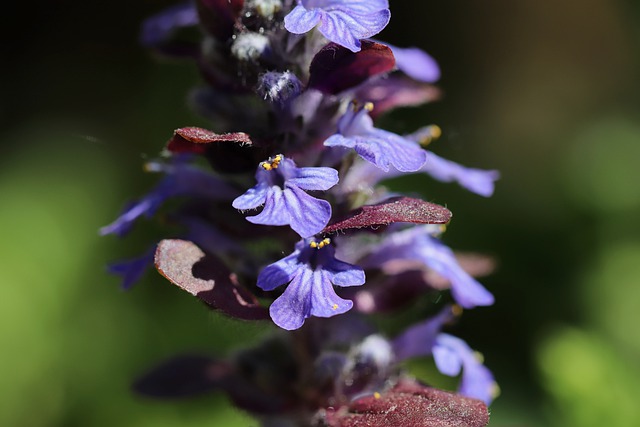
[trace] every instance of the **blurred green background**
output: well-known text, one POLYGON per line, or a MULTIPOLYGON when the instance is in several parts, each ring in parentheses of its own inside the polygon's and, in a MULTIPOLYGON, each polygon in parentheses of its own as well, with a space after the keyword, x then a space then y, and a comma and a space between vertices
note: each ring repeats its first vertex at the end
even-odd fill
MULTIPOLYGON (((418 188, 431 201, 447 205, 456 214, 445 241, 456 249, 487 252, 500 261, 497 272, 482 281, 498 298, 494 307, 468 311, 453 332, 483 353, 503 391, 492 407, 492 426, 632 426, 640 421, 640 331, 640 88, 640 3, 633 0, 486 1, 422 2, 391 0, 393 20, 381 37, 397 45, 420 45, 442 64, 444 100, 422 108, 395 113, 385 119, 385 126, 401 133, 432 122, 441 125, 445 136, 432 146, 437 153, 470 166, 499 169, 502 174, 494 198, 485 199, 423 177, 399 180, 395 186, 418 188)), ((141 172, 142 161, 157 154, 175 127, 207 124, 188 110, 184 94, 200 81, 190 63, 157 61, 136 44, 138 27, 143 19, 171 1, 60 2, 16 2, 3 28, 2 93, 0 100, 0 224, 2 228, 0 320, 0 426, 256 426, 254 421, 229 406, 222 395, 169 404, 144 400, 129 393, 129 381, 153 364, 175 353, 201 351, 218 354, 259 339, 265 328, 226 320, 205 310, 197 301, 152 273, 130 292, 121 292, 117 278, 105 274, 105 263, 143 252, 162 229, 151 223, 141 223, 127 241, 98 237, 97 228, 113 220, 127 199, 142 194, 155 180, 141 172)), ((424 380, 451 386, 424 363, 411 365, 424 380)))

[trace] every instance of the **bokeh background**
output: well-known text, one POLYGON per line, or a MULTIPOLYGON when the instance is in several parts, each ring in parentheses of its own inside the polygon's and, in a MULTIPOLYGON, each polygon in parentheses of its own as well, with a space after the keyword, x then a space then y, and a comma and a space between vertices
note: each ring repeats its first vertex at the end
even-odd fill
MULTIPOLYGON (((418 45, 432 54, 442 64, 442 101, 385 117, 385 127, 401 133, 425 124, 438 123, 445 133, 432 150, 469 166, 500 169, 502 175, 494 198, 485 199, 424 177, 399 179, 392 186, 419 189, 429 200, 446 205, 456 214, 445 241, 456 249, 489 253, 500 262, 497 272, 482 281, 497 297, 496 306, 468 311, 453 332, 481 351, 498 378, 502 393, 492 406, 492 426, 632 426, 640 420, 640 182, 640 3, 633 0, 484 1, 418 2, 391 0, 393 21, 380 37, 398 45, 418 45)), ((156 179, 141 172, 142 161, 157 154, 175 127, 208 124, 188 110, 184 94, 200 81, 191 63, 158 61, 137 45, 139 22, 172 2, 151 0, 98 2, 13 2, 13 11, 4 11, 0 108, 0 426, 256 426, 248 416, 231 408, 223 396, 214 395, 192 401, 161 403, 142 399, 129 392, 129 382, 151 365, 175 353, 200 351, 218 355, 260 338, 268 328, 225 320, 152 273, 130 292, 121 292, 117 278, 105 274, 105 263, 141 253, 162 230, 156 223, 141 223, 129 239, 99 238, 96 230, 114 218, 126 200, 142 194, 156 179)), ((448 388, 454 384, 437 375, 427 360, 410 366, 422 379, 448 388)))

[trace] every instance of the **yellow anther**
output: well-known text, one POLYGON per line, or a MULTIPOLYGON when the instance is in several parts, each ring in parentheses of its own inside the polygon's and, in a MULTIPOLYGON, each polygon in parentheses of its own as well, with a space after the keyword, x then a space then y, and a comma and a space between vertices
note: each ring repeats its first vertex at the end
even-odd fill
POLYGON ((474 353, 474 357, 480 364, 484 363, 484 355, 481 353, 477 351, 475 351, 474 353))
POLYGON ((490 393, 492 398, 496 398, 501 394, 501 390, 499 386, 496 382, 494 382, 491 387, 490 393))
POLYGON ((442 223, 439 227, 440 234, 441 233, 442 233, 446 232, 447 228, 447 225, 443 224, 442 223))
POLYGON ((374 396, 375 399, 379 399, 381 398, 381 394, 378 392, 374 392, 373 396, 374 396))
POLYGON ((419 142, 421 146, 427 146, 432 142, 440 138, 442 134, 442 131, 440 127, 436 125, 431 125, 426 128, 424 135, 420 138, 419 142))
POLYGON ((463 308, 459 305, 455 304, 451 307, 452 314, 455 316, 461 316, 463 312, 463 308))
POLYGON ((321 249, 326 246, 328 246, 331 242, 332 241, 328 238, 326 238, 319 242, 314 241, 310 242, 310 247, 313 248, 321 249))
POLYGON ((332 308, 333 310, 337 310, 338 306, 338 304, 333 304, 332 308))
POLYGON ((274 170, 272 169, 277 169, 279 165, 283 159, 282 155, 279 154, 272 158, 271 157, 266 161, 260 163, 260 166, 267 171, 274 170))
POLYGON ((372 102, 368 102, 366 103, 365 103, 363 108, 367 111, 369 112, 373 111, 374 107, 374 104, 372 102))

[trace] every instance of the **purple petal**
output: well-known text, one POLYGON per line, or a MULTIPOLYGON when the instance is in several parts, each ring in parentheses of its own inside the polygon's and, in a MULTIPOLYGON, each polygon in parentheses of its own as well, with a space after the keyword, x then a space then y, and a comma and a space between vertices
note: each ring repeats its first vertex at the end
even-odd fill
POLYGON ((458 304, 465 308, 473 308, 477 306, 486 306, 494 304, 494 296, 488 291, 478 282, 462 269, 450 248, 445 245, 435 238, 427 236, 426 244, 420 254, 422 260, 427 266, 443 276, 451 282, 451 291, 454 298, 458 304))
POLYGON ((288 215, 291 228, 299 234, 302 238, 310 237, 322 231, 327 224, 331 216, 331 207, 330 203, 324 200, 317 199, 309 195, 302 190, 287 184, 287 188, 283 191, 284 197, 284 209, 288 215))
POLYGON ((455 376, 459 374, 462 368, 462 362, 458 354, 449 348, 442 346, 436 346, 432 349, 435 363, 438 370, 442 373, 449 376, 455 376))
POLYGON ((319 190, 324 191, 336 185, 339 182, 338 173, 335 169, 326 167, 306 167, 297 169, 296 173, 296 177, 287 179, 287 183, 304 190, 319 190))
MULTIPOLYGON (((384 171, 370 162, 363 161, 356 159, 341 181, 340 191, 345 193, 358 192, 370 192, 373 187, 379 182, 385 179, 392 178, 401 174, 396 170, 384 171)), ((335 135, 330 138, 342 137, 340 135, 335 135)))
POLYGON ((335 134, 324 141, 324 146, 331 147, 353 148, 356 146, 356 142, 355 138, 349 138, 344 136, 340 134, 335 134))
POLYGON ((283 190, 276 186, 272 186, 267 189, 263 210, 259 215, 245 217, 247 220, 255 224, 270 225, 278 226, 290 224, 290 217, 284 198, 284 194, 283 190))
POLYGON ((442 182, 457 182, 463 187, 472 192, 485 197, 489 197, 493 194, 495 181, 499 179, 500 173, 495 170, 484 170, 465 167, 454 162, 445 159, 431 152, 427 152, 427 160, 421 170, 436 179, 442 182))
POLYGON ((115 221, 99 229, 100 235, 116 234, 117 236, 121 237, 127 234, 133 226, 133 223, 140 217, 144 215, 148 217, 152 216, 163 202, 165 198, 159 194, 152 192, 139 201, 128 205, 123 212, 115 221))
POLYGON ((365 13, 370 13, 389 8, 389 4, 388 0, 310 0, 299 0, 298 2, 307 8, 323 8, 327 9, 332 8, 348 7, 348 9, 360 14, 365 13))
POLYGON ((298 4, 284 19, 284 24, 286 29, 290 32, 296 34, 302 34, 306 33, 316 26, 320 22, 321 12, 318 10, 308 10, 298 4))
POLYGON ((198 24, 198 16, 195 6, 190 2, 172 6, 151 17, 144 21, 141 32, 140 37, 141 44, 148 46, 154 46, 166 40, 170 36, 172 32, 180 28, 185 27, 194 26, 198 24))
POLYGON ((497 393, 497 384, 493 375, 487 367, 479 363, 465 365, 463 372, 462 380, 459 387, 459 392, 463 395, 476 398, 484 401, 487 405, 491 404, 497 393))
POLYGON ((337 44, 346 48, 355 53, 361 51, 361 45, 360 38, 366 37, 359 37, 355 34, 360 34, 366 32, 366 29, 359 25, 359 23, 345 13, 338 11, 322 14, 322 19, 319 30, 327 39, 337 44))
POLYGON ((437 63, 432 57, 422 50, 416 47, 408 48, 401 48, 387 44, 392 50, 396 60, 396 67, 410 77, 418 81, 429 83, 433 83, 440 79, 441 74, 440 69, 437 63))
MULTIPOLYGON (((451 291, 452 295, 458 304, 465 308, 473 308, 477 306, 491 306, 495 301, 495 297, 476 280, 465 272, 459 265, 448 267, 448 272, 443 275, 451 281, 451 291)), ((433 269, 437 271, 438 267, 433 269)), ((433 268, 430 264, 429 266, 433 268)))
POLYGON ((491 372, 477 359, 474 351, 463 340, 448 334, 442 333, 437 336, 434 351, 434 357, 438 354, 436 364, 440 372, 446 375, 454 376, 458 374, 460 370, 460 364, 462 367, 462 380, 459 388, 459 392, 466 396, 482 400, 489 405, 495 396, 496 386, 495 380, 491 372))
POLYGON ((267 183, 261 182, 255 186, 247 191, 242 195, 238 197, 232 202, 232 206, 237 209, 242 210, 247 210, 254 209, 264 204, 267 198, 269 187, 267 183))
POLYGON ((390 19, 390 11, 387 9, 371 13, 365 13, 361 14, 353 11, 343 10, 334 10, 328 11, 322 14, 319 30, 327 39, 348 49, 355 53, 361 50, 361 39, 365 39, 377 34, 385 28, 390 19))
POLYGON ((342 287, 359 286, 365 283, 365 275, 363 270, 359 267, 342 261, 335 258, 335 250, 333 245, 322 250, 318 255, 319 261, 323 266, 324 270, 329 274, 330 279, 333 284, 342 287))
POLYGON ((313 281, 311 305, 311 315, 318 317, 330 317, 347 312, 351 309, 353 305, 352 301, 342 299, 336 295, 330 280, 330 275, 326 271, 316 270, 311 273, 309 279, 313 281))
POLYGON ((155 246, 141 256, 126 260, 111 263, 107 266, 108 272, 122 277, 122 281, 121 288, 126 290, 131 288, 135 283, 139 281, 147 270, 153 266, 155 246))
POLYGON ((426 153, 416 142, 387 131, 374 128, 372 119, 368 114, 368 105, 362 108, 352 105, 348 111, 342 116, 338 124, 338 134, 332 136, 324 142, 324 146, 336 147, 353 148, 360 156, 383 170, 388 172, 390 165, 402 172, 414 172, 420 169, 426 162, 426 153))
POLYGON ((410 358, 424 356, 432 354, 432 350, 436 339, 444 324, 455 318, 450 305, 443 309, 435 316, 410 327, 393 340, 392 344, 396 360, 399 362, 410 358))
POLYGON ((389 169, 389 165, 402 172, 414 172, 420 169, 426 163, 426 152, 417 144, 392 133, 382 130, 378 130, 370 137, 365 137, 356 140, 356 144, 355 151, 367 160, 375 164, 385 171, 389 169), (373 159, 369 158, 373 155, 373 159))
POLYGON ((271 264, 262 270, 259 275, 257 281, 257 286, 266 291, 270 291, 278 287, 291 281, 298 270, 304 267, 298 262, 299 249, 288 256, 276 262, 271 264))
POLYGON ((310 277, 313 274, 311 270, 305 269, 295 276, 282 295, 273 302, 269 310, 271 317, 275 324, 284 329, 289 330, 294 330, 300 328, 304 322, 306 318, 310 316, 311 310, 311 298, 313 282, 310 277))
POLYGON ((348 2, 332 0, 306 0, 300 2, 285 18, 285 28, 292 33, 301 34, 308 32, 319 23, 319 31, 329 40, 354 52, 358 52, 361 47, 360 39, 368 38, 380 32, 388 23, 390 19, 390 13, 387 2, 381 1, 352 1, 348 2))

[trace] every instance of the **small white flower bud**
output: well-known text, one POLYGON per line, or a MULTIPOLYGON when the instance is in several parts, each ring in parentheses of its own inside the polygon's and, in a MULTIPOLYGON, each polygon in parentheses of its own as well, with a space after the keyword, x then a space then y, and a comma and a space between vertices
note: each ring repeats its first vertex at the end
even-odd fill
POLYGON ((231 53, 238 59, 242 61, 256 61, 269 47, 269 40, 266 36, 256 33, 248 33, 250 32, 237 35, 231 47, 231 53))
POLYGON ((249 6, 255 10, 257 14, 264 18, 272 19, 275 14, 281 10, 283 5, 281 0, 254 0, 249 3, 249 6))

